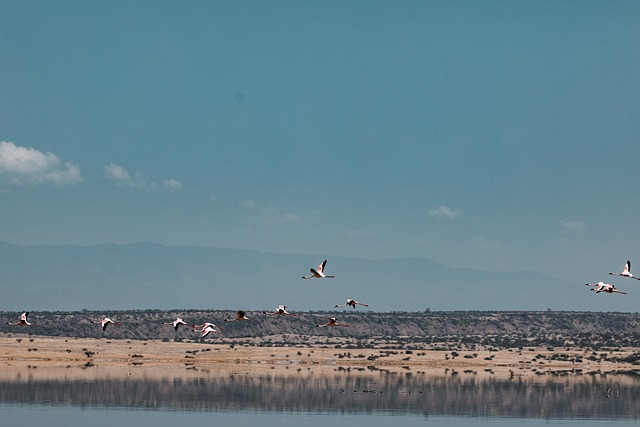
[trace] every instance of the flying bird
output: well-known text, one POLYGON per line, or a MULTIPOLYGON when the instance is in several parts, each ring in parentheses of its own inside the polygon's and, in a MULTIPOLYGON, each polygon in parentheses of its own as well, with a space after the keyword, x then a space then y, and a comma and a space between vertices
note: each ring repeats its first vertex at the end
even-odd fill
POLYGON ((632 273, 630 272, 631 268, 631 264, 629 260, 628 260, 625 265, 622 272, 620 273, 616 273, 610 272, 609 275, 613 275, 631 278, 638 280, 640 280, 640 278, 638 277, 634 277, 632 273))
POLYGON ((15 322, 6 322, 7 325, 22 326, 40 326, 35 324, 28 322, 27 317, 28 319, 29 312, 23 312, 20 316, 20 317, 19 321, 15 322))
POLYGON ((347 299, 346 303, 345 304, 335 305, 336 308, 351 306, 355 309, 356 307, 356 305, 361 305, 367 307, 368 307, 368 304, 361 303, 355 300, 351 299, 347 299))
POLYGON ((330 318, 326 324, 320 325, 322 324, 317 325, 317 327, 322 327, 345 326, 349 326, 349 324, 347 324, 337 323, 337 322, 336 318, 330 318))
POLYGON ((225 329, 223 327, 215 325, 215 324, 207 322, 206 322, 201 325, 194 325, 191 327, 195 330, 198 329, 203 330, 208 327, 211 327, 216 328, 221 330, 225 329))
POLYGON ((325 276, 324 271, 327 261, 328 260, 324 260, 317 268, 317 270, 312 268, 310 268, 311 275, 309 276, 302 276, 302 279, 321 278, 334 278, 335 276, 330 275, 326 275, 325 276))
POLYGON ((241 310, 239 310, 238 312, 237 310, 236 317, 233 319, 225 319, 225 322, 242 321, 248 320, 250 319, 245 316, 245 312, 241 310))
POLYGON ((594 284, 590 284, 588 283, 584 285, 589 286, 591 287, 590 291, 594 291, 597 293, 603 292, 608 293, 615 293, 626 294, 628 293, 617 290, 613 284, 604 283, 602 281, 594 284))
POLYGON ((187 323, 183 321, 183 319, 179 317, 178 317, 172 322, 162 322, 162 325, 173 325, 174 328, 177 333, 178 330, 180 325, 187 325, 187 323))
POLYGON ((201 338, 204 338, 211 333, 223 334, 222 332, 217 330, 212 324, 207 324, 207 326, 205 327, 200 331, 202 335, 201 334, 201 338))
POLYGON ((119 326, 122 324, 112 321, 110 318, 106 317, 101 320, 97 321, 91 321, 91 323, 96 324, 101 324, 101 327, 103 331, 106 331, 107 326, 110 324, 111 324, 119 326))
POLYGON ((263 314, 270 315, 282 315, 293 316, 297 316, 297 314, 293 314, 286 311, 286 306, 282 305, 279 305, 275 312, 263 312, 263 314))

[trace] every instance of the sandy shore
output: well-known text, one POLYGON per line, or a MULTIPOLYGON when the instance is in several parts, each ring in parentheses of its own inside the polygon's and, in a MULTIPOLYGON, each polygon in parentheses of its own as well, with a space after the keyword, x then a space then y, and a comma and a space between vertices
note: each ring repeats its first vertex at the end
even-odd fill
MULTIPOLYGON (((264 347, 240 345, 177 342, 65 338, 11 334, 11 336, 0 336, 0 376, 13 375, 18 368, 44 368, 53 375, 57 371, 72 367, 94 367, 129 375, 134 370, 150 372, 179 368, 183 371, 191 370, 219 370, 227 374, 235 372, 280 371, 323 371, 377 369, 406 372, 437 373, 454 371, 503 376, 538 376, 542 373, 563 371, 584 373, 638 370, 640 366, 627 363, 587 360, 594 353, 581 349, 564 349, 560 351, 550 351, 544 348, 530 348, 493 351, 462 351, 454 358, 451 352, 439 350, 412 351, 380 349, 342 349, 307 346, 285 347, 264 347)), ((630 348, 607 353, 607 358, 622 358, 634 353, 638 349, 630 348)))

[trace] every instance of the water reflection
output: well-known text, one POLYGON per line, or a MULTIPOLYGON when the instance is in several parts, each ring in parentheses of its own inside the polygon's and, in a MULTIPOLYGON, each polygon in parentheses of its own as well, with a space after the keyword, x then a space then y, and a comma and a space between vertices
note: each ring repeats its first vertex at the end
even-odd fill
POLYGON ((637 419, 640 414, 640 378, 634 374, 603 374, 542 378, 503 377, 487 375, 461 375, 401 372, 379 370, 366 372, 328 371, 262 371, 212 369, 196 370, 139 368, 135 370, 63 368, 53 375, 49 369, 17 369, 2 372, 0 380, 0 404, 18 405, 67 405, 79 407, 106 407, 192 411, 275 411, 317 413, 398 413, 433 416, 509 417, 555 419, 580 418, 618 419, 637 419))

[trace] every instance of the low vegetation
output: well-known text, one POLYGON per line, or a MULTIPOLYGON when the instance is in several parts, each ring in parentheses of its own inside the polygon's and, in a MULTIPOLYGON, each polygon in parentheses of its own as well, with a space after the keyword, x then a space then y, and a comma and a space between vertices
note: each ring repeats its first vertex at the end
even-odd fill
POLYGON ((463 347, 467 352, 479 348, 497 351, 503 349, 522 349, 528 347, 545 347, 549 349, 589 348, 595 351, 605 351, 623 347, 640 347, 640 315, 636 313, 565 312, 401 312, 381 313, 366 311, 322 312, 300 312, 298 317, 268 316, 261 312, 247 313, 249 321, 224 323, 224 319, 235 317, 233 312, 221 311, 183 310, 179 311, 138 310, 134 311, 89 312, 32 312, 28 320, 40 326, 22 327, 6 325, 6 321, 14 321, 21 313, 0 311, 0 333, 26 333, 34 335, 86 338, 105 338, 138 340, 201 341, 200 335, 189 327, 181 327, 177 332, 171 327, 160 324, 181 317, 189 324, 212 322, 224 327, 224 334, 205 338, 205 341, 273 347, 311 344, 329 346, 341 349, 370 348, 419 350, 437 345, 439 350, 453 353, 463 347), (122 326, 109 326, 104 333, 98 325, 90 323, 106 314, 122 326), (342 322, 350 323, 350 327, 318 328, 316 324, 325 323, 328 317, 336 317, 342 322))

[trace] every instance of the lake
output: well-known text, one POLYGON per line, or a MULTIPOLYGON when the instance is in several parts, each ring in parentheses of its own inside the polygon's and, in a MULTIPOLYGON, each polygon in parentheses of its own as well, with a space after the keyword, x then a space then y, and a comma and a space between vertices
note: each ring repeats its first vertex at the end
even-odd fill
POLYGON ((122 368, 76 367, 63 368, 3 367, 0 378, 0 414, 4 424, 35 424, 70 427, 84 425, 90 420, 93 427, 139 423, 157 427, 191 423, 217 424, 227 421, 242 425, 257 423, 266 426, 303 422, 305 427, 350 424, 366 422, 369 426, 386 425, 400 415, 403 425, 449 426, 492 425, 540 426, 544 425, 617 426, 636 425, 640 416, 640 377, 634 372, 593 373, 586 374, 561 372, 543 376, 498 375, 482 371, 403 372, 369 368, 324 370, 306 369, 253 369, 248 366, 241 369, 150 368, 126 367, 122 368))

